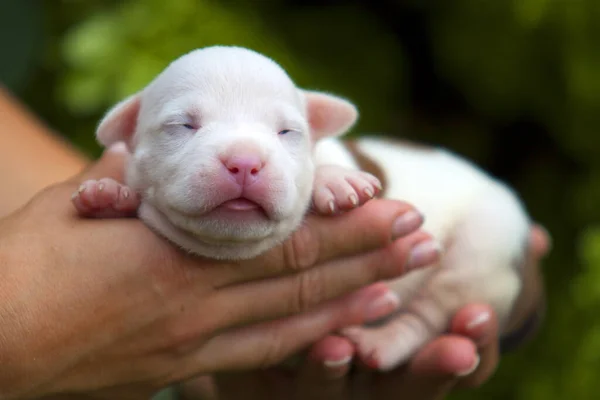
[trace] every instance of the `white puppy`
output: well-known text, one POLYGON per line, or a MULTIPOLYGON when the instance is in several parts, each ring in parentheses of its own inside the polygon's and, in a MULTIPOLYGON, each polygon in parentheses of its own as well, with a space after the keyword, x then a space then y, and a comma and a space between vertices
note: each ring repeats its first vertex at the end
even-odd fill
POLYGON ((279 64, 255 52, 237 47, 211 47, 191 52, 175 61, 146 88, 115 106, 98 126, 97 139, 105 146, 124 140, 132 154, 126 170, 126 187, 108 179, 84 182, 72 199, 81 215, 103 217, 127 215, 139 207, 138 216, 159 233, 186 250, 207 257, 222 259, 252 258, 284 240, 298 227, 311 203, 319 213, 334 213, 354 208, 380 193, 380 180, 361 170, 368 166, 385 184, 385 197, 412 202, 425 216, 424 227, 446 248, 440 265, 414 272, 390 283, 402 301, 399 313, 378 326, 346 328, 343 333, 356 343, 362 360, 385 371, 407 360, 416 350, 446 329, 452 314, 471 301, 491 304, 504 324, 520 290, 520 262, 523 257, 529 230, 529 220, 518 199, 508 188, 465 161, 443 150, 416 148, 388 140, 372 138, 361 139, 350 145, 335 137, 346 132, 358 118, 355 106, 343 99, 326 94, 298 89, 279 64))

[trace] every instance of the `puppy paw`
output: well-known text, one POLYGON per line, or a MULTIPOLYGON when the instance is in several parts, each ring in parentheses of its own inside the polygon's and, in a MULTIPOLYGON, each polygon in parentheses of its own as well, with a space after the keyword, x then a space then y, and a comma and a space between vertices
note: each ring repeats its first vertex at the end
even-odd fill
POLYGON ((82 183, 78 189, 72 196, 72 201, 76 209, 80 215, 88 217, 103 218, 110 218, 134 216, 140 204, 140 198, 132 189, 109 178, 104 178, 99 180, 89 180, 82 183))
POLYGON ((356 347, 357 354, 360 361, 370 368, 380 370, 386 369, 385 367, 388 362, 385 359, 385 352, 387 341, 379 335, 376 331, 372 331, 368 328, 357 326, 352 326, 341 331, 342 335, 347 337, 356 347))
POLYGON ((393 322, 374 327, 356 326, 348 327, 342 330, 341 334, 349 339, 356 346, 358 357, 362 363, 370 368, 382 371, 389 371, 408 361, 412 356, 423 344, 420 339, 413 340, 416 332, 408 331, 393 322))
POLYGON ((350 169, 334 165, 322 165, 317 167, 315 175, 315 180, 313 188, 313 207, 318 213, 325 214, 334 214, 339 212, 348 211, 365 203, 376 196, 381 191, 382 186, 379 180, 374 176, 363 171, 350 169))

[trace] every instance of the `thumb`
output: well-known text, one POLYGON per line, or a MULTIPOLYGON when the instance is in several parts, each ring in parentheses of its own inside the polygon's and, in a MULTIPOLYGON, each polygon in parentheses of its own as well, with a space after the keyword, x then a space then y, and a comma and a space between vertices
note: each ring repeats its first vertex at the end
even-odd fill
POLYGON ((130 154, 126 145, 122 142, 118 142, 107 149, 98 161, 92 164, 81 173, 72 178, 71 180, 80 183, 85 180, 92 179, 111 178, 119 182, 123 182, 125 165, 127 158, 130 154))
POLYGON ((74 208, 69 200, 72 195, 83 182, 90 179, 111 178, 123 183, 125 163, 129 154, 128 150, 124 144, 115 144, 105 151, 98 161, 92 163, 80 173, 60 183, 48 186, 31 199, 23 209, 34 210, 35 218, 41 218, 40 214, 47 213, 48 209, 53 209, 56 216, 60 217, 64 215, 63 212, 74 213, 74 208))

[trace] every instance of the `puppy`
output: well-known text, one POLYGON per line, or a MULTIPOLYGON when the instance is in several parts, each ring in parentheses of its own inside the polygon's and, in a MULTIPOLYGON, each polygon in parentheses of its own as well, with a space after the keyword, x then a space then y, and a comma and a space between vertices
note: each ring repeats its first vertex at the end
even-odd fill
POLYGON ((136 213, 151 228, 185 250, 213 259, 242 259, 255 257, 286 239, 297 228, 310 207, 323 214, 334 214, 352 209, 377 196, 409 201, 425 215, 424 226, 446 249, 439 263, 388 283, 401 299, 399 312, 377 325, 348 327, 341 332, 354 342, 364 363, 386 371, 408 360, 419 348, 447 329, 452 314, 471 301, 492 304, 502 325, 506 322, 521 287, 519 270, 524 254, 530 223, 522 204, 510 189, 466 161, 442 149, 424 149, 380 138, 364 138, 350 143, 339 139, 357 120, 357 109, 343 98, 297 88, 283 69, 274 61, 249 49, 216 46, 193 51, 174 61, 144 89, 116 105, 99 124, 96 137, 105 147, 122 140, 131 152, 124 185, 108 179, 84 182, 72 200, 81 215, 92 217, 117 217, 136 213))

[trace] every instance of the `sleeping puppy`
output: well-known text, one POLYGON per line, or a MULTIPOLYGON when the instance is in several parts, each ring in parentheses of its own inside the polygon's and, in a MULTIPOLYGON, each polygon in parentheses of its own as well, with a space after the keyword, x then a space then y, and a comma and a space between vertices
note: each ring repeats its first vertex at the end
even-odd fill
POLYGON ((81 215, 91 217, 118 217, 135 213, 150 227, 186 251, 213 259, 242 259, 255 257, 286 239, 298 227, 309 208, 325 215, 348 211, 377 196, 412 202, 425 216, 424 226, 445 248, 440 263, 388 283, 402 300, 397 314, 376 325, 347 327, 342 333, 356 344, 360 358, 375 369, 388 370, 408 360, 419 348, 446 330, 452 315, 467 303, 481 302, 493 305, 501 324, 506 322, 520 289, 520 267, 526 247, 530 223, 522 205, 511 190, 466 161, 442 149, 423 149, 380 138, 365 138, 350 142, 338 139, 356 122, 357 112, 352 104, 336 96, 297 88, 284 70, 272 60, 248 49, 216 46, 193 51, 174 61, 143 90, 124 100, 107 113, 97 129, 97 138, 105 147, 122 140, 131 152, 126 171, 126 186, 108 179, 84 182, 72 200, 81 215))

